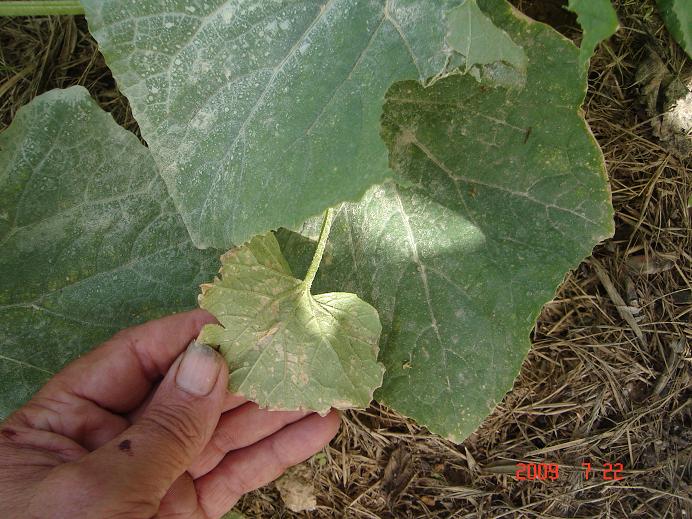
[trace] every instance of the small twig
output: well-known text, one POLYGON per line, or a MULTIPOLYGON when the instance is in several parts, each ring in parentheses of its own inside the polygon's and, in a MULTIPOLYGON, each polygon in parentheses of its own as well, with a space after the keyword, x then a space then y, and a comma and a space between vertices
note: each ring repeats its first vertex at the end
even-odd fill
POLYGON ((632 329, 643 346, 647 348, 647 342, 641 329, 635 319, 628 306, 618 292, 604 268, 594 257, 590 262, 594 265, 595 272, 601 283, 604 287, 610 298, 615 305, 617 310, 620 315, 632 329))
POLYGON ((670 352, 666 360, 665 369, 659 378, 651 394, 658 396, 663 390, 673 376, 677 368, 680 359, 678 349, 682 350, 682 338, 677 342, 672 343, 670 352))

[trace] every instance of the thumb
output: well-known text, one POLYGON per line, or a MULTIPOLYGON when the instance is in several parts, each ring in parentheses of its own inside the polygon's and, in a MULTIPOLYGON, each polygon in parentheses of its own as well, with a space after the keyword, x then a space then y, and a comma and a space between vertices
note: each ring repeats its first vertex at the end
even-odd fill
POLYGON ((137 422, 113 440, 88 456, 84 461, 108 472, 109 485, 129 494, 129 500, 139 495, 146 499, 161 499, 175 480, 184 473, 210 440, 222 412, 227 385, 228 371, 222 357, 210 347, 192 342, 185 352, 176 360, 159 386, 152 400, 137 422))

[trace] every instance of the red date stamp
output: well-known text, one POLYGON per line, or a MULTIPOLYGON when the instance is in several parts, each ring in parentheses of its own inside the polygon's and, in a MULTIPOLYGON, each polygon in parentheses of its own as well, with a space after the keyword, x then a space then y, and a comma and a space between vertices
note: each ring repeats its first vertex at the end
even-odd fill
POLYGON ((586 480, 590 479, 595 474, 601 473, 601 479, 605 481, 609 481, 622 480, 623 478, 621 474, 624 469, 623 463, 604 463, 602 468, 598 469, 593 469, 591 463, 592 462, 582 462, 581 466, 582 466, 584 476, 586 480))
MULTIPOLYGON (((554 481, 560 478, 560 466, 556 463, 525 463, 521 462, 516 464, 515 480, 520 481, 554 481)), ((607 481, 617 481, 623 479, 622 473, 624 469, 623 463, 604 463, 602 467, 593 467, 590 461, 581 462, 581 473, 585 480, 597 478, 607 481)))
POLYGON ((549 480, 553 481, 559 479, 559 465, 552 463, 518 463, 516 472, 515 473, 515 479, 519 481, 531 481, 538 480, 542 481, 549 480))

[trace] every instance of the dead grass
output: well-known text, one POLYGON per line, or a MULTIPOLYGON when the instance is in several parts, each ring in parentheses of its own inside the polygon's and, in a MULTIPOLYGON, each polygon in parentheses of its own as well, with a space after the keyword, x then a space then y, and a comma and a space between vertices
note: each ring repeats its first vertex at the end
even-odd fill
POLYGON ((0 130, 9 125, 18 109, 39 94, 54 88, 64 88, 77 84, 85 86, 105 110, 109 111, 120 124, 130 130, 138 133, 138 127, 130 112, 127 99, 120 94, 101 54, 97 52, 97 45, 87 31, 87 24, 83 17, 59 17, 27 18, 0 18, 0 130))
MULTIPOLYGON (((692 330, 692 227, 687 202, 692 192, 689 164, 669 152, 652 134, 649 115, 644 111, 634 77, 638 66, 653 48, 663 59, 672 75, 683 75, 690 64, 662 27, 651 1, 619 0, 620 32, 598 50, 592 64, 586 116, 606 156, 616 211, 616 237, 603 244, 567 278, 554 300, 545 307, 535 329, 532 348, 513 390, 473 436, 459 446, 444 441, 385 408, 374 406, 366 411, 346 413, 340 434, 324 452, 311 460, 318 497, 318 510, 298 515, 286 510, 272 485, 244 497, 238 507, 250 517, 349 517, 532 518, 536 517, 625 518, 691 517, 692 513, 692 380, 690 343, 692 330), (557 481, 514 481, 517 462, 548 462, 561 465, 557 481), (623 463, 622 481, 603 481, 601 470, 606 463, 623 463), (589 461, 596 472, 586 481, 581 463, 589 461)), ((81 18, 0 20, 0 128, 9 124, 17 108, 47 89, 80 83, 86 86, 123 126, 136 130, 125 99, 120 95, 81 18)), ((552 1, 516 1, 533 15, 550 14, 552 1)), ((569 17, 556 20, 559 29, 570 37, 579 37, 569 17)))

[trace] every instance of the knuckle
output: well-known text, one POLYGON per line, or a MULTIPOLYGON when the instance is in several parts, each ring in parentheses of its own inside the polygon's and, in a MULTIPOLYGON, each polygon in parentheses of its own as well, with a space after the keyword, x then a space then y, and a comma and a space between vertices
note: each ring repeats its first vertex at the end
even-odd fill
POLYGON ((173 442, 181 449, 185 449, 192 443, 197 443, 204 433, 202 424, 196 418, 189 405, 182 404, 168 404, 165 406, 156 406, 151 409, 142 417, 142 421, 151 425, 173 442))
POLYGON ((210 442, 211 447, 220 453, 225 455, 227 452, 235 450, 242 446, 235 428, 219 427, 214 433, 210 442))
POLYGON ((3 425, 17 424, 18 425, 29 428, 33 428, 35 425, 34 420, 32 414, 33 400, 31 400, 24 405, 24 406, 17 410, 8 417, 3 423, 3 425))
POLYGON ((220 500, 225 501, 229 508, 245 494, 250 492, 260 487, 261 483, 253 480, 250 474, 246 471, 239 470, 236 466, 230 466, 224 470, 223 477, 215 478, 212 483, 197 487, 198 497, 203 506, 209 503, 217 502, 220 500))
POLYGON ((261 483, 251 478, 247 472, 236 469, 232 471, 231 477, 227 478, 226 482, 226 486, 230 495, 240 498, 245 494, 255 490, 261 486, 261 483))
POLYGON ((294 461, 287 459, 286 454, 287 450, 278 437, 271 437, 268 441, 270 450, 275 461, 279 475, 296 463, 294 461))

